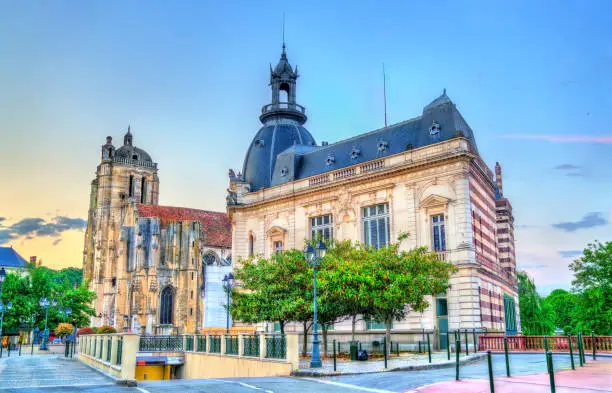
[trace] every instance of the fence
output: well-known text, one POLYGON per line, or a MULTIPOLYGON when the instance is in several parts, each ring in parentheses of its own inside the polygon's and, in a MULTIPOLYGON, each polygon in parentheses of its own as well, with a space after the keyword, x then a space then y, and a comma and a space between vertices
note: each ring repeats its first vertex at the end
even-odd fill
POLYGON ((140 338, 139 347, 139 351, 146 352, 153 352, 176 351, 183 351, 183 336, 172 335, 174 336, 144 336, 140 338))
MULTIPOLYGON (((555 352, 565 352, 569 351, 569 336, 504 336, 500 335, 490 336, 479 336, 479 346, 480 350, 504 351, 504 338, 507 338, 508 351, 542 351, 549 350, 555 352)), ((595 348, 597 352, 612 352, 612 336, 583 336, 583 345, 585 350, 592 350, 595 342, 595 348)), ((577 349, 578 341, 578 336, 571 336, 572 347, 577 349)))

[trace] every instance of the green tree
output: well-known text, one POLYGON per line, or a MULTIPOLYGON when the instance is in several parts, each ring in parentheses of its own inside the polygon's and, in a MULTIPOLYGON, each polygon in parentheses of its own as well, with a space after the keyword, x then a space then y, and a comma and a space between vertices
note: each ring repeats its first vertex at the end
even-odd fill
POLYGON ((544 303, 552 310, 553 316, 553 322, 555 327, 563 329, 565 334, 575 334, 575 323, 574 319, 576 310, 577 296, 563 289, 555 289, 544 299, 544 303))
MULTIPOLYGON (((361 246, 362 250, 366 253, 361 271, 363 283, 357 295, 363 307, 377 320, 384 321, 386 328, 386 343, 390 342, 391 327, 393 320, 399 321, 404 318, 409 311, 423 312, 429 305, 426 296, 445 292, 449 285, 450 276, 456 269, 452 264, 439 260, 437 254, 429 251, 424 247, 417 248, 407 251, 399 251, 399 243, 393 243, 385 247, 377 249, 373 247, 361 246)), ((390 353, 390 346, 387 344, 387 352, 390 353)))
POLYGON ((554 318, 554 313, 551 307, 538 295, 534 281, 529 277, 527 273, 523 271, 517 272, 518 281, 519 303, 522 332, 527 335, 549 335, 553 333, 555 329, 554 318))
POLYGON ((573 288, 577 293, 577 302, 574 316, 577 330, 587 333, 593 332, 602 335, 612 335, 612 242, 601 243, 596 241, 585 248, 582 257, 575 260, 570 266, 575 275, 573 282, 573 288))

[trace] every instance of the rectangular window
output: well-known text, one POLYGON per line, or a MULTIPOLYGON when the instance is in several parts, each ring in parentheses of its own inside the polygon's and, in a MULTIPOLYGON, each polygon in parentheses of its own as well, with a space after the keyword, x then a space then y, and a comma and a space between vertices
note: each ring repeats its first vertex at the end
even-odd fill
POLYGON ((283 242, 281 241, 275 241, 274 244, 274 252, 279 253, 283 251, 283 242))
POLYGON ((446 251, 445 235, 445 231, 444 214, 439 214, 431 216, 432 240, 432 247, 434 251, 446 251))
POLYGON ((389 208, 387 203, 370 206, 362 208, 363 240, 365 244, 378 248, 387 246, 390 241, 390 233, 389 208))
MULTIPOLYGON (((366 319, 366 329, 371 330, 375 330, 386 329, 386 326, 384 322, 377 321, 373 318, 369 318, 371 319, 366 319)), ((391 328, 393 328, 393 321, 391 324, 391 328)))
POLYGON ((333 217, 330 213, 330 215, 324 215, 316 217, 312 217, 310 220, 311 232, 311 239, 317 240, 323 240, 325 241, 333 239, 333 217))

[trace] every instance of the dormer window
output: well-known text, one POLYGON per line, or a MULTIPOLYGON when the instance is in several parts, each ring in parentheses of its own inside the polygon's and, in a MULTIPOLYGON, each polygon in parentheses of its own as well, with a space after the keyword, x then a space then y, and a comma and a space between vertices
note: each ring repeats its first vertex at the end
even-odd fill
POLYGON ((441 126, 436 122, 434 120, 429 130, 429 133, 432 138, 437 138, 439 137, 441 126))
POLYGON ((134 160, 138 160, 138 155, 134 154, 133 156, 132 154, 132 159, 134 160))
POLYGON ((351 156, 350 156, 352 160, 353 160, 357 159, 360 155, 361 153, 359 148, 354 147, 351 152, 351 156))
POLYGON ((281 169, 280 174, 283 177, 287 176, 288 172, 288 169, 285 167, 281 169))
POLYGON ((383 152, 387 149, 388 145, 388 142, 383 140, 379 140, 377 145, 378 149, 378 153, 383 152))
POLYGON ((330 166, 335 163, 335 157, 331 154, 327 156, 326 161, 326 165, 329 166, 330 166))
POLYGON ((262 139, 257 139, 254 141, 254 145, 257 147, 264 147, 264 140, 262 139))

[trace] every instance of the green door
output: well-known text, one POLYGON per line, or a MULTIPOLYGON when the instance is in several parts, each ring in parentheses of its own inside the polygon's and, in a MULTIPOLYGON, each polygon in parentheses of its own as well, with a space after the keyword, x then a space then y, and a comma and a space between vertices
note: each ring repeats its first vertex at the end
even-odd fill
POLYGON ((436 298, 436 306, 437 328, 439 333, 438 337, 440 349, 447 349, 448 322, 447 299, 443 298, 436 298))
POLYGON ((506 335, 517 335, 516 317, 516 311, 515 302, 514 298, 504 293, 504 311, 505 319, 506 335))

